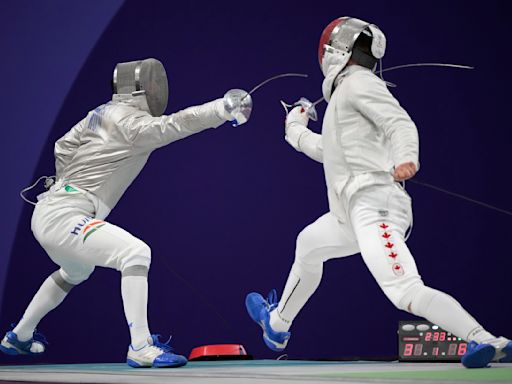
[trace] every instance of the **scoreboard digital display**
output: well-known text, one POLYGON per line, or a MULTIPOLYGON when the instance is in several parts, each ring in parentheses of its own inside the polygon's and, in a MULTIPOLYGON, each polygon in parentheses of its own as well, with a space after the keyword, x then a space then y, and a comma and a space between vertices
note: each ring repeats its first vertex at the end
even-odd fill
POLYGON ((399 351, 399 361, 459 361, 467 349, 467 343, 460 338, 442 329, 436 325, 426 321, 400 321, 398 333, 399 351))

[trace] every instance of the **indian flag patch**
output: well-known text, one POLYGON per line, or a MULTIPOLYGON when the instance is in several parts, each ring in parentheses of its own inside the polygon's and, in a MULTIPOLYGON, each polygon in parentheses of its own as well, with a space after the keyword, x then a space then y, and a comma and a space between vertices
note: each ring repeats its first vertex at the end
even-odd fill
POLYGON ((104 221, 98 220, 94 220, 84 228, 82 232, 84 236, 83 239, 83 244, 87 238, 96 231, 102 227, 106 224, 104 221))

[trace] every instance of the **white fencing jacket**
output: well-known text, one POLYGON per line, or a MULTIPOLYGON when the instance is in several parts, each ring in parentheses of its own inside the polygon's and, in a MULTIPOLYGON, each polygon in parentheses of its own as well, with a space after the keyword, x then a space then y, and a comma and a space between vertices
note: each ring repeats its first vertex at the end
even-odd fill
POLYGON ((114 94, 113 100, 96 108, 55 143, 54 151, 57 182, 53 189, 59 189, 68 184, 92 199, 96 207, 96 217, 104 218, 116 204, 128 187, 143 168, 153 150, 208 128, 215 128, 230 118, 225 112, 222 98, 205 104, 188 108, 168 116, 153 117, 149 113, 145 96, 118 95, 114 94))
POLYGON ((330 210, 342 221, 346 220, 346 206, 352 194, 369 185, 393 183, 392 171, 394 167, 412 161, 419 170, 419 141, 416 126, 407 113, 389 91, 383 81, 367 68, 356 65, 350 65, 340 75, 337 80, 337 86, 332 96, 325 113, 321 135, 314 133, 305 126, 298 123, 291 123, 287 129, 286 139, 295 149, 304 153, 311 158, 323 163, 327 187, 330 210), (349 198, 343 200, 342 194, 349 198))

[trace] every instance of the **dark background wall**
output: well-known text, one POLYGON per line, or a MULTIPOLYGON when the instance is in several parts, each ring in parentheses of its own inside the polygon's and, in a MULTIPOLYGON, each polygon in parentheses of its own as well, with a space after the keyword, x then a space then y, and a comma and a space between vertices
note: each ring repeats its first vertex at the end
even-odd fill
MULTIPOLYGON (((150 324, 153 332, 172 333, 177 350, 186 354, 194 346, 210 343, 241 342, 255 357, 277 357, 262 344, 260 332, 246 315, 243 303, 246 292, 283 288, 293 256, 295 238, 301 229, 328 210, 322 167, 293 150, 283 139, 283 111, 278 99, 291 102, 303 96, 313 99, 320 97, 322 76, 315 56, 319 35, 327 23, 340 15, 351 15, 377 23, 389 38, 384 66, 423 61, 453 62, 474 65, 476 70, 411 69, 389 73, 387 79, 399 85, 393 92, 417 123, 421 141, 421 171, 417 178, 510 210, 508 151, 512 138, 506 117, 509 108, 505 2, 491 1, 477 7, 463 1, 435 2, 331 1, 305 7, 295 2, 121 2, 19 2, 0 5, 4 21, 0 26, 4 90, 2 97, 2 221, 0 247, 0 330, 5 330, 19 317, 42 281, 56 268, 29 232, 32 207, 21 203, 16 193, 40 174, 53 174, 53 143, 89 110, 110 99, 110 78, 116 62, 148 57, 157 57, 167 66, 171 95, 167 113, 219 97, 232 86, 248 89, 265 78, 283 72, 308 72, 309 79, 287 79, 271 84, 254 95, 254 111, 249 123, 236 129, 226 125, 158 150, 108 219, 149 243, 154 255, 150 278, 150 324)), ((410 183, 407 188, 414 200, 415 226, 409 244, 426 283, 451 293, 493 333, 511 335, 507 283, 512 265, 508 237, 512 218, 410 183)), ((396 321, 412 317, 395 309, 383 295, 358 256, 328 262, 320 288, 294 323, 292 340, 287 351, 291 358, 396 355, 396 321)), ((119 273, 109 270, 97 270, 90 280, 74 290, 62 306, 48 315, 39 325, 51 342, 46 354, 37 362, 84 362, 123 361, 130 338, 122 312, 119 273)), ((1 355, 0 362, 15 362, 1 355)), ((319 122, 309 126, 319 132, 319 122)))

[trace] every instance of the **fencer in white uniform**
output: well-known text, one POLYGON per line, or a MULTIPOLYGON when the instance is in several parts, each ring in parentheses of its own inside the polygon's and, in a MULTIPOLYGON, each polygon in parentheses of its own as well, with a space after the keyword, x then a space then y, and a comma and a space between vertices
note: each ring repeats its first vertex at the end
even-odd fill
POLYGON ((124 309, 131 336, 127 359, 128 364, 134 367, 178 367, 188 362, 185 357, 172 353, 168 344, 160 342, 157 337, 149 332, 147 314, 148 283, 147 278, 151 260, 151 249, 146 243, 105 219, 143 167, 154 150, 209 128, 216 128, 228 120, 240 125, 249 119, 252 103, 251 97, 241 90, 231 90, 222 98, 168 115, 162 115, 167 105, 168 85, 164 67, 157 59, 145 60, 117 64, 114 74, 114 94, 111 101, 96 108, 55 143, 56 184, 40 197, 32 215, 32 230, 35 237, 51 258, 61 268, 48 277, 34 297, 16 327, 5 336, 0 345, 0 350, 11 355, 24 354, 38 354, 44 352, 44 343, 34 331, 37 325, 46 314, 61 303, 72 288, 88 279, 96 267, 114 268, 122 273, 121 286, 124 309))
POLYGON ((323 94, 328 103, 323 122, 321 135, 307 129, 308 115, 300 105, 292 109, 286 119, 286 141, 298 151, 323 164, 328 194, 329 211, 300 232, 297 238, 295 259, 279 303, 273 290, 267 300, 257 293, 250 293, 245 300, 249 315, 263 328, 265 344, 273 350, 280 351, 285 348, 290 336, 289 328, 298 313, 318 287, 322 277, 323 263, 328 260, 361 253, 363 260, 384 293, 396 307, 427 319, 470 343, 462 362, 469 367, 484 367, 492 360, 512 361, 512 344, 506 338, 497 338, 490 334, 449 295, 426 286, 419 275, 414 259, 404 240, 412 219, 411 199, 398 182, 411 178, 419 168, 419 148, 417 128, 407 113, 389 91, 384 81, 375 75, 372 70, 385 51, 385 37, 378 27, 355 18, 338 18, 325 29, 320 42, 319 58, 325 78, 323 85, 323 94))

